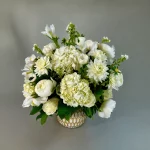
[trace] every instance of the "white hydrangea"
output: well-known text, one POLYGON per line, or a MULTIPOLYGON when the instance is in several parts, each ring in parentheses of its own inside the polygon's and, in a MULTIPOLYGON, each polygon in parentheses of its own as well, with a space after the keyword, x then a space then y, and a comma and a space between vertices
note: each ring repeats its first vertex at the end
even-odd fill
POLYGON ((35 92, 39 95, 37 96, 43 97, 47 97, 51 95, 54 91, 56 87, 56 81, 52 80, 54 79, 49 80, 45 79, 40 81, 36 84, 35 88, 35 92))
POLYGON ((101 106, 100 109, 100 111, 98 113, 99 116, 103 118, 108 118, 112 115, 111 114, 113 111, 116 105, 116 102, 114 100, 110 99, 111 100, 104 101, 101 106))
POLYGON ((31 95, 35 93, 35 87, 31 84, 33 83, 25 83, 23 86, 23 94, 25 98, 26 96, 26 98, 31 96, 31 95))
POLYGON ((103 95, 105 100, 107 100, 113 98, 113 96, 112 89, 107 89, 109 90, 104 90, 104 91, 103 95))
POLYGON ((27 97, 23 102, 22 107, 36 106, 40 106, 38 105, 45 103, 47 101, 48 97, 41 97, 35 98, 31 97, 27 97))
POLYGON ((40 76, 44 74, 48 74, 48 69, 51 69, 51 64, 49 59, 50 58, 46 56, 44 57, 40 57, 35 63, 35 73, 39 75, 37 76, 40 76))
POLYGON ((107 56, 109 58, 109 62, 112 63, 113 61, 114 56, 115 58, 115 50, 114 46, 110 47, 109 45, 105 44, 101 43, 103 44, 99 44, 98 48, 104 52, 107 56))
POLYGON ((43 50, 42 50, 45 55, 51 57, 53 53, 53 52, 56 48, 56 47, 55 43, 49 43, 49 44, 44 46, 43 50))
POLYGON ((92 56, 97 59, 103 61, 101 62, 106 62, 107 58, 107 57, 103 51, 96 49, 91 50, 88 54, 90 56, 92 56))
POLYGON ((109 80, 109 84, 108 87, 110 88, 114 88, 112 89, 118 90, 119 87, 123 85, 123 75, 121 72, 117 74, 112 73, 114 74, 110 74, 109 80))
POLYGON ((101 60, 95 59, 94 58, 94 62, 92 61, 87 65, 88 69, 87 71, 87 75, 91 81, 95 81, 96 83, 104 81, 107 77, 109 73, 107 72, 108 68, 105 62, 104 64, 101 60))
POLYGON ((81 79, 80 75, 76 74, 78 73, 74 73, 64 76, 64 77, 61 82, 60 87, 60 96, 63 100, 64 103, 70 106, 76 107, 79 106, 91 107, 95 105, 96 99, 94 95, 90 89, 89 84, 87 80, 81 79))
POLYGON ((53 98, 49 99, 46 103, 43 104, 42 108, 44 112, 48 115, 51 115, 55 113, 58 108, 58 103, 59 99, 57 98, 53 98))
POLYGON ((73 70, 78 70, 82 64, 87 63, 88 59, 88 56, 84 55, 86 54, 83 54, 79 51, 73 46, 64 46, 62 47, 58 49, 57 48, 54 54, 53 53, 52 62, 53 68, 55 72, 61 76, 65 74, 68 74, 73 72, 73 70))

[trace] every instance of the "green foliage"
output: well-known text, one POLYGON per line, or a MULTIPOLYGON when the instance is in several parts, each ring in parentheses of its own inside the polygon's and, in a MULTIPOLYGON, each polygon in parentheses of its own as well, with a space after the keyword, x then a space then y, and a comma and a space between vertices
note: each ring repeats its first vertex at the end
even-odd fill
POLYGON ((79 32, 75 30, 77 29, 76 28, 74 24, 70 23, 67 28, 67 31, 69 35, 69 39, 65 41, 63 39, 63 43, 64 43, 69 46, 70 45, 71 45, 75 46, 76 44, 76 39, 81 36, 79 32))
POLYGON ((86 115, 87 117, 92 118, 94 114, 95 114, 97 110, 96 106, 92 106, 94 107, 86 108, 88 107, 83 107, 83 111, 86 115))
POLYGON ((87 79, 87 65, 86 64, 84 65, 79 69, 78 74, 82 75, 81 76, 81 78, 87 79))
POLYGON ((57 48, 60 48, 58 41, 59 38, 57 37, 52 37, 52 39, 51 39, 55 44, 57 48))
POLYGON ((31 111, 30 114, 31 115, 33 115, 41 111, 42 107, 42 105, 38 106, 33 106, 31 111))
POLYGON ((40 54, 44 56, 44 54, 40 48, 35 44, 34 43, 33 50, 40 54))
POLYGON ((109 40, 108 37, 103 37, 101 43, 107 43, 111 42, 110 38, 109 40))
POLYGON ((36 118, 36 120, 40 119, 42 117, 43 113, 40 113, 36 118))
POLYGON ((69 119, 73 113, 79 109, 81 108, 77 107, 71 107, 66 105, 61 101, 63 100, 60 100, 58 105, 58 109, 57 114, 61 119, 65 118, 66 120, 70 120, 69 119))
POLYGON ((94 92, 94 94, 96 98, 97 101, 101 101, 101 97, 104 92, 102 88, 101 87, 97 87, 97 88, 94 92))
POLYGON ((46 113, 42 113, 41 118, 41 125, 45 124, 47 120, 48 116, 46 113))

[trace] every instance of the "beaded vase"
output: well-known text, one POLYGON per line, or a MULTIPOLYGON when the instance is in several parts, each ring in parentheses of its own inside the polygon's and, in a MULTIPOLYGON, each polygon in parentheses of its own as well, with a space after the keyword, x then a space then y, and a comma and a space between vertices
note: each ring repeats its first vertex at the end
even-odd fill
POLYGON ((72 115, 69 120, 63 119, 61 119, 58 115, 57 118, 58 122, 65 127, 70 128, 75 128, 79 127, 84 124, 85 120, 86 120, 86 116, 82 110, 79 110, 74 113, 72 115))

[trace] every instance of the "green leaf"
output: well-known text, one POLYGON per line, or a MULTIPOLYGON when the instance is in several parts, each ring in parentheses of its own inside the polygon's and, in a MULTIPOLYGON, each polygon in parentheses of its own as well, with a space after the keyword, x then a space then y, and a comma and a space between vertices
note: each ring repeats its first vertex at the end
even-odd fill
POLYGON ((66 120, 70 120, 69 119, 73 113, 79 109, 79 107, 71 107, 66 105, 60 100, 59 102, 57 114, 61 119, 65 118, 66 120))
POLYGON ((94 93, 95 96, 97 101, 101 100, 100 99, 101 94, 102 95, 104 91, 101 89, 99 88, 98 87, 94 93))
POLYGON ((42 107, 42 105, 38 106, 33 106, 31 111, 30 114, 31 115, 33 115, 40 111, 41 111, 42 107))
POLYGON ((48 117, 49 116, 45 113, 43 113, 41 117, 41 125, 45 124, 46 121, 48 117))
POLYGON ((97 110, 95 106, 89 108, 85 107, 83 109, 84 113, 90 118, 92 118, 94 114, 95 114, 97 110))
POLYGON ((36 118, 36 120, 40 119, 41 118, 43 114, 41 112, 36 118))

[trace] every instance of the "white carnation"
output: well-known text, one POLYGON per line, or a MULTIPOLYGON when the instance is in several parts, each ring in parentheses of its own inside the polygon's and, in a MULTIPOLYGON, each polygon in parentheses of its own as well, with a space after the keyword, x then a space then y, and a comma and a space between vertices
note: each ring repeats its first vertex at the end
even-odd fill
POLYGON ((60 96, 63 100, 64 103, 70 106, 76 107, 79 106, 91 107, 95 105, 96 99, 94 95, 90 89, 89 84, 87 80, 81 79, 80 75, 76 74, 78 73, 74 73, 64 76, 64 77, 61 82, 60 87, 60 96))
POLYGON ((104 101, 101 106, 100 109, 100 111, 98 113, 99 116, 103 118, 108 118, 112 115, 111 114, 113 111, 116 105, 116 102, 114 100, 110 99, 111 100, 104 101))
POLYGON ((35 92, 39 95, 37 96, 43 97, 47 97, 51 95, 54 91, 56 87, 56 81, 52 80, 54 79, 48 80, 45 79, 40 81, 36 84, 35 88, 35 92))
POLYGON ((110 47, 109 45, 105 44, 99 44, 99 49, 101 50, 106 54, 109 59, 110 63, 114 62, 113 61, 114 56, 115 58, 115 50, 114 46, 110 47))
POLYGON ((112 89, 118 90, 119 87, 123 85, 123 75, 121 72, 117 74, 112 73, 114 74, 110 74, 109 80, 109 84, 108 87, 110 88, 114 88, 112 89))
POLYGON ((109 73, 107 72, 108 68, 106 64, 107 63, 104 63, 97 59, 94 59, 94 62, 91 61, 87 66, 88 67, 87 74, 87 75, 91 81, 95 81, 96 83, 104 81, 107 77, 109 73))
POLYGON ((49 57, 45 57, 47 56, 43 57, 40 57, 35 63, 35 73, 39 75, 40 76, 44 74, 48 74, 48 69, 51 69, 51 64, 49 60, 49 57))
POLYGON ((55 113, 58 108, 58 103, 59 99, 57 98, 53 98, 49 99, 46 103, 44 103, 42 108, 44 112, 48 115, 51 115, 55 113))
POLYGON ((53 52, 56 48, 56 47, 55 43, 49 43, 48 45, 44 46, 43 51, 43 52, 45 55, 50 57, 53 53, 53 52))
POLYGON ((56 37, 55 32, 55 26, 53 24, 49 26, 47 25, 46 24, 45 31, 40 32, 45 35, 46 35, 51 38, 56 37))
POLYGON ((22 107, 36 106, 40 106, 38 105, 42 104, 46 102, 48 98, 46 97, 41 97, 35 98, 29 97, 25 99, 22 105, 22 107))
POLYGON ((107 58, 107 57, 103 51, 96 49, 91 50, 88 54, 90 56, 92 56, 97 59, 103 62, 106 62, 107 58))

